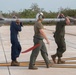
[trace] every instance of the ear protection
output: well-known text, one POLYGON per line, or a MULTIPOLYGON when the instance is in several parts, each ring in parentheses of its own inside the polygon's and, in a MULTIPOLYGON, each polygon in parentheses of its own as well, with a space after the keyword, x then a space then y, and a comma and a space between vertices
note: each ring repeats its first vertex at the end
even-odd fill
POLYGON ((40 19, 40 20, 44 18, 43 13, 41 12, 39 13, 37 13, 36 18, 36 20, 40 19))
POLYGON ((44 17, 41 13, 38 17, 39 19, 43 19, 44 17))
POLYGON ((41 14, 37 17, 40 19, 42 19, 42 15, 41 14))
POLYGON ((66 17, 62 14, 61 14, 57 17, 60 18, 64 18, 66 17))

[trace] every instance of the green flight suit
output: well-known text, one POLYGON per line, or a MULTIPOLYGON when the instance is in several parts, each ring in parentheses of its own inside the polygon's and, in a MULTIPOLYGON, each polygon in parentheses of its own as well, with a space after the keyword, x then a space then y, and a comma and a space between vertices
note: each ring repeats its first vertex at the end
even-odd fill
POLYGON ((66 51, 66 47, 65 38, 64 39, 65 35, 65 28, 66 22, 64 21, 59 21, 61 22, 57 22, 56 26, 56 30, 54 34, 55 41, 57 45, 58 48, 57 49, 56 55, 59 57, 62 57, 63 53, 66 51))
POLYGON ((34 26, 34 32, 35 32, 33 41, 34 43, 34 45, 39 44, 40 44, 40 46, 34 49, 31 54, 30 59, 29 67, 33 67, 35 64, 36 59, 39 53, 40 50, 41 52, 41 54, 46 64, 46 65, 50 63, 49 58, 48 60, 48 55, 46 47, 44 41, 43 43, 43 39, 42 35, 41 35, 39 30, 42 29, 43 29, 43 27, 42 23, 36 22, 34 26))

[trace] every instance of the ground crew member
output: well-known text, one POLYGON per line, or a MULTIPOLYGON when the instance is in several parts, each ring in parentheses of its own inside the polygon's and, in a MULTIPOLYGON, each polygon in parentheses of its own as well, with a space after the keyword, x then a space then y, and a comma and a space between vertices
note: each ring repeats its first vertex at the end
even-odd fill
POLYGON ((22 30, 21 29, 22 23, 18 20, 15 21, 17 22, 13 21, 11 22, 10 29, 10 33, 11 47, 11 57, 12 63, 11 61, 11 66, 19 66, 19 62, 17 61, 17 57, 19 57, 21 50, 21 46, 18 40, 18 32, 22 30))
POLYGON ((62 19, 60 18, 65 18, 65 21, 63 21, 57 22, 56 26, 56 30, 54 34, 55 42, 56 42, 58 49, 57 47, 57 51, 56 54, 52 55, 51 54, 52 60, 55 62, 53 63, 61 64, 66 62, 64 61, 62 61, 61 58, 63 54, 66 50, 66 45, 64 35, 65 37, 65 27, 66 23, 68 26, 70 24, 70 20, 62 14, 60 14, 59 13, 58 18, 62 19), (56 62, 55 58, 56 60, 56 57, 58 57, 58 61, 56 62))
POLYGON ((46 64, 47 69, 48 68, 52 65, 51 64, 49 60, 47 50, 44 42, 43 41, 43 37, 47 42, 48 45, 49 43, 49 41, 46 36, 43 30, 43 26, 41 22, 42 22, 44 17, 43 14, 44 13, 38 13, 36 16, 37 21, 36 22, 34 26, 34 37, 33 42, 34 40, 34 45, 39 44, 40 44, 40 46, 36 48, 32 51, 32 53, 30 57, 29 69, 39 69, 35 66, 35 62, 37 57, 39 53, 40 50, 41 52, 41 54, 46 64))

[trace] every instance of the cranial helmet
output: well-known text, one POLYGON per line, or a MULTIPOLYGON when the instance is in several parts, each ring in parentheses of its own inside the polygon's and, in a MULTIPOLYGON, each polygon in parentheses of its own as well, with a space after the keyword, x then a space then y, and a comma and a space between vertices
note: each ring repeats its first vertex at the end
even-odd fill
POLYGON ((64 14, 60 13, 58 16, 58 18, 65 18, 64 14))
POLYGON ((15 15, 14 14, 12 18, 17 19, 17 16, 15 15))
POLYGON ((43 13, 41 12, 39 13, 37 13, 36 18, 36 20, 43 19, 44 17, 43 13))

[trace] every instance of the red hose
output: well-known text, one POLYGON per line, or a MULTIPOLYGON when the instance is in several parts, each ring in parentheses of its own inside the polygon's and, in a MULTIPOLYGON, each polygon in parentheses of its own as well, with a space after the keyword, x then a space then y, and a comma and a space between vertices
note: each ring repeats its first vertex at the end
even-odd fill
POLYGON ((26 53, 32 50, 33 50, 39 46, 40 46, 40 44, 36 44, 36 45, 20 53, 26 53))

